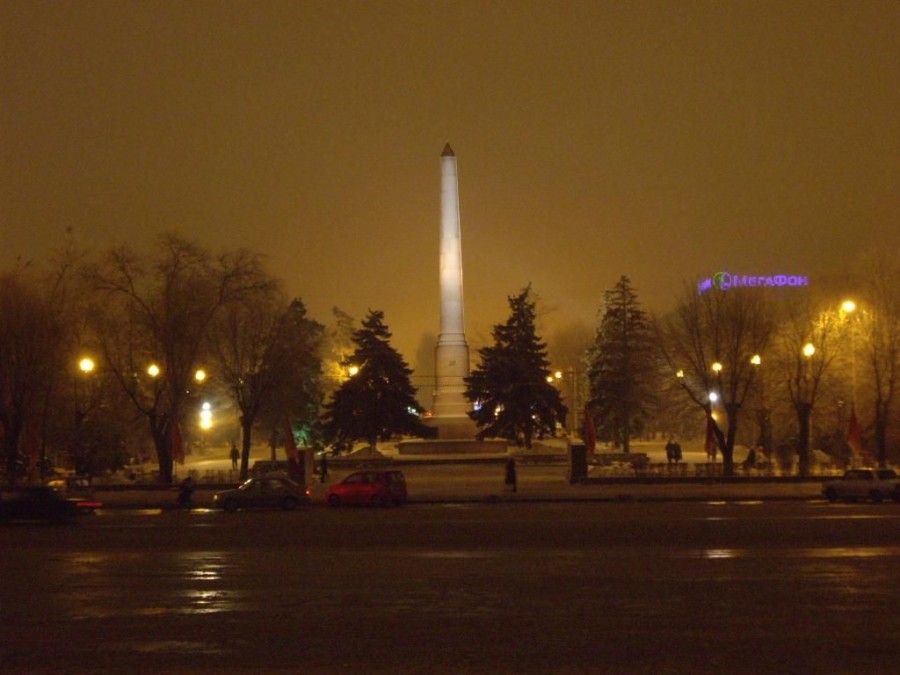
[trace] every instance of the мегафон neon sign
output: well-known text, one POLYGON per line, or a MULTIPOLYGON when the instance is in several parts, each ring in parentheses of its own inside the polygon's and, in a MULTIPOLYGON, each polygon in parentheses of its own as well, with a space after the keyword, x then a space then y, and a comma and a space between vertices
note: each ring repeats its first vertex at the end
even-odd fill
POLYGON ((701 294, 709 289, 726 290, 733 288, 752 287, 802 287, 810 285, 808 276, 792 275, 739 275, 726 272, 720 272, 698 283, 698 289, 701 294))

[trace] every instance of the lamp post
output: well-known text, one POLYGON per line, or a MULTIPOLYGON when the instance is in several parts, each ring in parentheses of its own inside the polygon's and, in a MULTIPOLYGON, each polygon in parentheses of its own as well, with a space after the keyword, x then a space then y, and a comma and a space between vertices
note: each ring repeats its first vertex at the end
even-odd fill
POLYGON ((757 444, 760 448, 760 454, 766 454, 770 449, 771 443, 770 424, 769 415, 766 404, 764 372, 761 368, 763 362, 760 354, 754 354, 750 360, 751 365, 758 370, 758 377, 759 379, 758 392, 757 420, 759 428, 759 436, 757 440, 757 444))
POLYGON ((577 426, 578 396, 577 369, 573 366, 568 369, 571 378, 572 400, 570 435, 574 437, 577 426))
POLYGON ((82 431, 85 420, 90 412, 91 404, 89 399, 83 408, 79 388, 80 379, 89 377, 95 370, 96 364, 91 357, 85 356, 78 361, 78 372, 74 378, 74 405, 75 409, 74 418, 74 447, 78 464, 81 464, 77 468, 84 471, 88 476, 90 482, 93 467, 89 456, 90 452, 83 447, 82 431))
MULTIPOLYGON (((856 369, 855 329, 853 323, 848 323, 850 330, 851 373, 851 398, 852 410, 855 411, 857 382, 856 369)), ((842 302, 840 310, 841 318, 850 318, 855 312, 857 308, 857 304, 851 299, 847 299, 842 302)))
POLYGON ((809 367, 810 361, 816 352, 816 348, 811 342, 806 342, 800 351, 803 357, 802 372, 798 382, 796 403, 799 416, 799 472, 801 476, 809 475, 810 459, 812 440, 812 395, 809 382, 809 367))

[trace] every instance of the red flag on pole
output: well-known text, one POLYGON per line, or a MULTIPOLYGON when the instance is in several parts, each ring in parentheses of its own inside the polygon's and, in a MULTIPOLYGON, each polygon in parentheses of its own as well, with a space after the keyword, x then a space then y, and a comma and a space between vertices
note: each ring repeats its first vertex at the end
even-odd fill
POLYGON ((183 466, 185 460, 183 440, 177 420, 173 420, 170 428, 171 432, 172 455, 174 461, 183 466))
POLYGON ((852 408, 850 417, 847 442, 852 452, 853 458, 858 458, 862 459, 864 454, 864 448, 862 438, 862 430, 855 412, 855 408, 852 408))

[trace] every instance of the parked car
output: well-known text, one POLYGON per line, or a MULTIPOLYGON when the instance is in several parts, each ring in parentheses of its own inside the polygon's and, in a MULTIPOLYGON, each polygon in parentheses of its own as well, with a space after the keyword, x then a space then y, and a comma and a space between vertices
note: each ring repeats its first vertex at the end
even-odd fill
POLYGON ((362 505, 401 505, 407 502, 407 488, 404 474, 398 470, 363 470, 352 473, 339 483, 330 486, 326 493, 326 502, 331 506, 355 504, 362 505))
POLYGON ((48 479, 45 483, 46 486, 54 489, 61 493, 63 496, 87 499, 92 499, 94 494, 92 483, 89 477, 81 475, 73 475, 69 476, 59 476, 48 479))
POLYGON ((874 502, 880 502, 887 498, 892 498, 896 501, 900 501, 900 479, 893 469, 865 468, 847 470, 841 479, 828 481, 823 484, 823 495, 831 502, 843 499, 849 500, 864 499, 869 499, 874 502))
POLYGON ((89 514, 102 506, 100 502, 90 499, 67 498, 56 489, 47 486, 24 488, 13 493, 12 497, 4 497, 0 502, 0 520, 11 521, 39 521, 64 522, 83 514, 89 514))
POLYGON ((214 495, 213 500, 214 506, 220 507, 229 512, 233 512, 239 509, 256 508, 280 508, 284 510, 294 510, 300 505, 308 505, 310 501, 309 490, 286 477, 280 476, 261 476, 249 478, 237 488, 219 492, 214 495))

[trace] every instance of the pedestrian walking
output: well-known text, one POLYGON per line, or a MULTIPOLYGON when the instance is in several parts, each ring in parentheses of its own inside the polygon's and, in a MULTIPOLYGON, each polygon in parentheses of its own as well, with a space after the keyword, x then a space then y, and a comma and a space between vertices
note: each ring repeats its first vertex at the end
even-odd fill
POLYGON ((673 442, 673 459, 676 464, 680 463, 683 458, 682 448, 679 442, 673 442))
POLYGON ((189 475, 180 483, 177 501, 178 505, 182 508, 189 510, 192 508, 192 495, 194 491, 193 480, 189 475))
POLYGON ((513 492, 517 492, 517 477, 516 464, 514 458, 510 457, 507 460, 505 470, 505 486, 513 492))
POLYGON ((232 471, 236 471, 238 466, 238 461, 240 457, 239 451, 235 444, 233 443, 231 448, 230 455, 232 466, 232 471))
POLYGON ((675 445, 671 438, 666 443, 665 449, 667 462, 670 464, 674 461, 674 452, 675 445))

